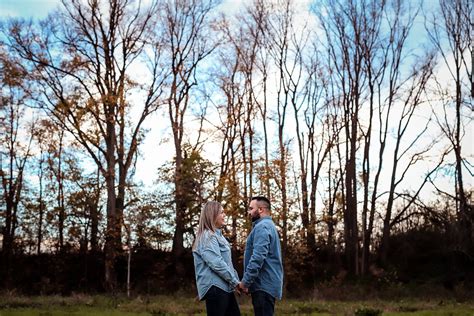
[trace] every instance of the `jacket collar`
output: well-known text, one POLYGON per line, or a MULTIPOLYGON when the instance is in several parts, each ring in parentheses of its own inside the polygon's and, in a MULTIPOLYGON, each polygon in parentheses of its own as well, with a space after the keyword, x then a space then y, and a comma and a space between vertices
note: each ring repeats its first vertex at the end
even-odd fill
POLYGON ((262 217, 257 220, 256 221, 252 223, 252 227, 256 227, 254 226, 264 220, 272 220, 272 217, 270 216, 264 216, 266 217, 262 217))

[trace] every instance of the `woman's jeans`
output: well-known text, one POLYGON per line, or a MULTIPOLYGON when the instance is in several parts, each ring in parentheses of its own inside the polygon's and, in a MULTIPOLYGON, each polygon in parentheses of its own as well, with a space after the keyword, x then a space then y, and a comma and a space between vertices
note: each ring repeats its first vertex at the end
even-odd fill
POLYGON ((254 310, 254 315, 257 316, 270 316, 274 315, 275 298, 269 294, 263 291, 256 291, 251 294, 252 298, 252 302, 254 310))
POLYGON ((240 316, 240 310, 236 299, 234 293, 230 293, 223 290, 213 285, 208 291, 205 296, 207 315, 210 316, 240 316))

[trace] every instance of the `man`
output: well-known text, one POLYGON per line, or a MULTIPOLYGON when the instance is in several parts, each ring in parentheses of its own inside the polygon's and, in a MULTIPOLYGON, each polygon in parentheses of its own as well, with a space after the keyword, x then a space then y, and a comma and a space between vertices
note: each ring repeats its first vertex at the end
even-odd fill
POLYGON ((282 295, 283 277, 283 269, 279 236, 274 223, 271 217, 271 210, 270 201, 264 197, 258 196, 251 199, 248 212, 252 220, 252 230, 247 239, 244 257, 244 274, 242 280, 239 284, 239 288, 246 293, 250 292, 255 315, 274 315, 275 299, 281 299, 282 295))

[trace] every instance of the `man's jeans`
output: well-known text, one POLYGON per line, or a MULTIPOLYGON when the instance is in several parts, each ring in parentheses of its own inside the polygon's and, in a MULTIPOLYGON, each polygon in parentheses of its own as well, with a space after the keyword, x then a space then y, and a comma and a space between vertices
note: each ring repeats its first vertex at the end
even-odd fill
POLYGON ((256 291, 251 294, 252 298, 252 302, 255 316, 269 316, 274 315, 275 298, 269 294, 263 291, 256 291))
POLYGON ((206 310, 208 316, 240 316, 240 310, 237 301, 233 292, 229 293, 213 285, 206 294, 204 298, 206 302, 206 310))

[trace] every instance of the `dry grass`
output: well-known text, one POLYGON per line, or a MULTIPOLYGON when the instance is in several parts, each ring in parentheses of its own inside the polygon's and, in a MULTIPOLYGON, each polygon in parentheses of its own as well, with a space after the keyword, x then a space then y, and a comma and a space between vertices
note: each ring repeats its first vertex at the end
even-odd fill
MULTIPOLYGON (((13 293, 3 293, 0 297, 0 316, 59 315, 109 315, 114 316, 137 315, 205 315, 205 304, 185 295, 155 296, 138 296, 132 299, 121 296, 111 296, 99 295, 95 296, 80 294, 65 297, 59 296, 38 296, 30 297, 17 295, 13 293)), ((393 316, 404 315, 418 316, 437 315, 474 316, 474 299, 459 303, 455 301, 431 300, 369 300, 347 301, 312 299, 305 300, 285 299, 276 305, 277 315, 355 315, 359 316, 382 315, 389 315, 393 316)), ((250 298, 246 297, 239 298, 242 315, 253 315, 250 298)))

